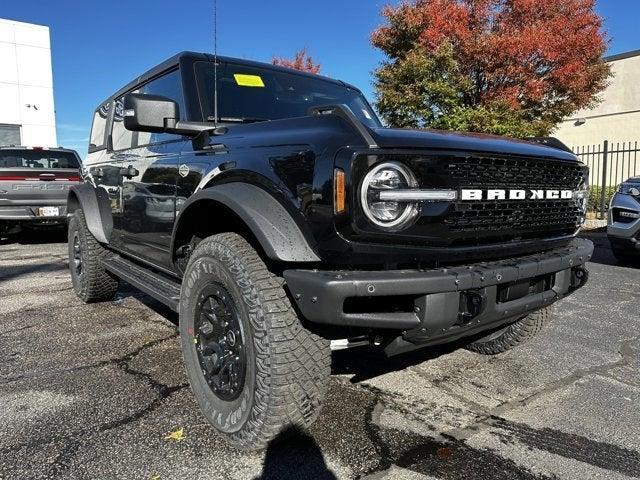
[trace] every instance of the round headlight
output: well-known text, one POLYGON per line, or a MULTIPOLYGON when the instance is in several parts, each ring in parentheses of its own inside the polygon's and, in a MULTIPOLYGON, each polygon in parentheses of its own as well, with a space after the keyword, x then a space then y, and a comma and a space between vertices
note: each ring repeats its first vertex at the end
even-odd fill
POLYGON ((388 229, 399 229, 403 227, 417 215, 418 211, 417 203, 380 200, 380 192, 384 191, 415 188, 418 184, 412 172, 402 164, 395 162, 386 162, 375 166, 370 170, 363 180, 360 193, 362 208, 367 218, 376 225, 388 229))

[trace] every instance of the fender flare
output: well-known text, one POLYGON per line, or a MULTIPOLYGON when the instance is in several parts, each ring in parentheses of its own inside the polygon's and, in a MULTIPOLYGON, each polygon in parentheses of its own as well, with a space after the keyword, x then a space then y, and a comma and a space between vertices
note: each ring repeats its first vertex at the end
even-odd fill
POLYGON ((72 186, 67 197, 67 211, 70 216, 77 208, 81 208, 84 213, 88 229, 98 242, 108 245, 113 227, 113 221, 108 193, 102 188, 96 188, 87 183, 72 186))
POLYGON ((263 189, 251 184, 240 182, 231 182, 210 187, 200 191, 191 196, 183 206, 175 224, 171 242, 171 251, 175 252, 175 241, 181 225, 181 219, 191 206, 201 200, 213 200, 232 210, 244 223, 253 234, 260 244, 268 257, 274 260, 289 262, 319 262, 320 258, 316 254, 302 231, 285 207, 269 193, 263 189))

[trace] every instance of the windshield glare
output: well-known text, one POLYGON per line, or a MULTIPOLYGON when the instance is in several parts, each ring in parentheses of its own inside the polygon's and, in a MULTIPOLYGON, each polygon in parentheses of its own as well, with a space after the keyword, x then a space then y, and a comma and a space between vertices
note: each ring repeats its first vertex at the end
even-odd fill
MULTIPOLYGON (((348 87, 318 78, 314 79, 304 75, 232 64, 223 64, 218 67, 218 122, 251 122, 308 116, 308 108, 332 104, 345 104, 350 108, 363 124, 373 128, 380 127, 379 120, 361 93, 348 87)), ((214 71, 213 64, 206 62, 200 62, 197 67, 204 97, 204 113, 207 120, 214 121, 214 71)))
POLYGON ((46 169, 76 169, 80 166, 76 155, 71 152, 64 152, 44 150, 2 150, 0 153, 0 168, 23 168, 46 169))

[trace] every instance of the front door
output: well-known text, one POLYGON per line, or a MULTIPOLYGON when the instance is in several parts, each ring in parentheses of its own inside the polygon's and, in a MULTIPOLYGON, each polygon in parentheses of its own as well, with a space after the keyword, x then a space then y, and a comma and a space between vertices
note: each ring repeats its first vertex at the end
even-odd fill
MULTIPOLYGON (((140 132, 131 132, 125 129, 122 119, 122 97, 116 100, 112 131, 113 155, 119 165, 122 179, 122 212, 119 231, 121 249, 135 257, 163 268, 171 269, 170 243, 176 212, 176 186, 180 154, 186 142, 181 136, 140 132)), ((177 102, 182 112, 184 103, 181 93, 179 71, 175 70, 138 87, 137 92, 166 96, 177 102)))

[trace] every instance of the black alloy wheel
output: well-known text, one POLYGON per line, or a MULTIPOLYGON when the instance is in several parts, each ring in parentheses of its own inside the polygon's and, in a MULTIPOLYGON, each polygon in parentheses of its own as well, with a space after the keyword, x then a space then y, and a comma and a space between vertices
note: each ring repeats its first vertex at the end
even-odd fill
POLYGON ((82 259, 81 244, 78 231, 76 231, 73 236, 72 243, 73 241, 72 248, 73 257, 72 260, 72 267, 79 280, 81 280, 83 272, 83 264, 82 259))
POLYGON ((235 303, 225 288, 221 284, 213 283, 206 288, 201 294, 197 305, 194 326, 194 337, 199 363, 206 380, 213 393, 222 400, 231 401, 238 398, 243 389, 246 375, 246 358, 244 334, 235 303))

